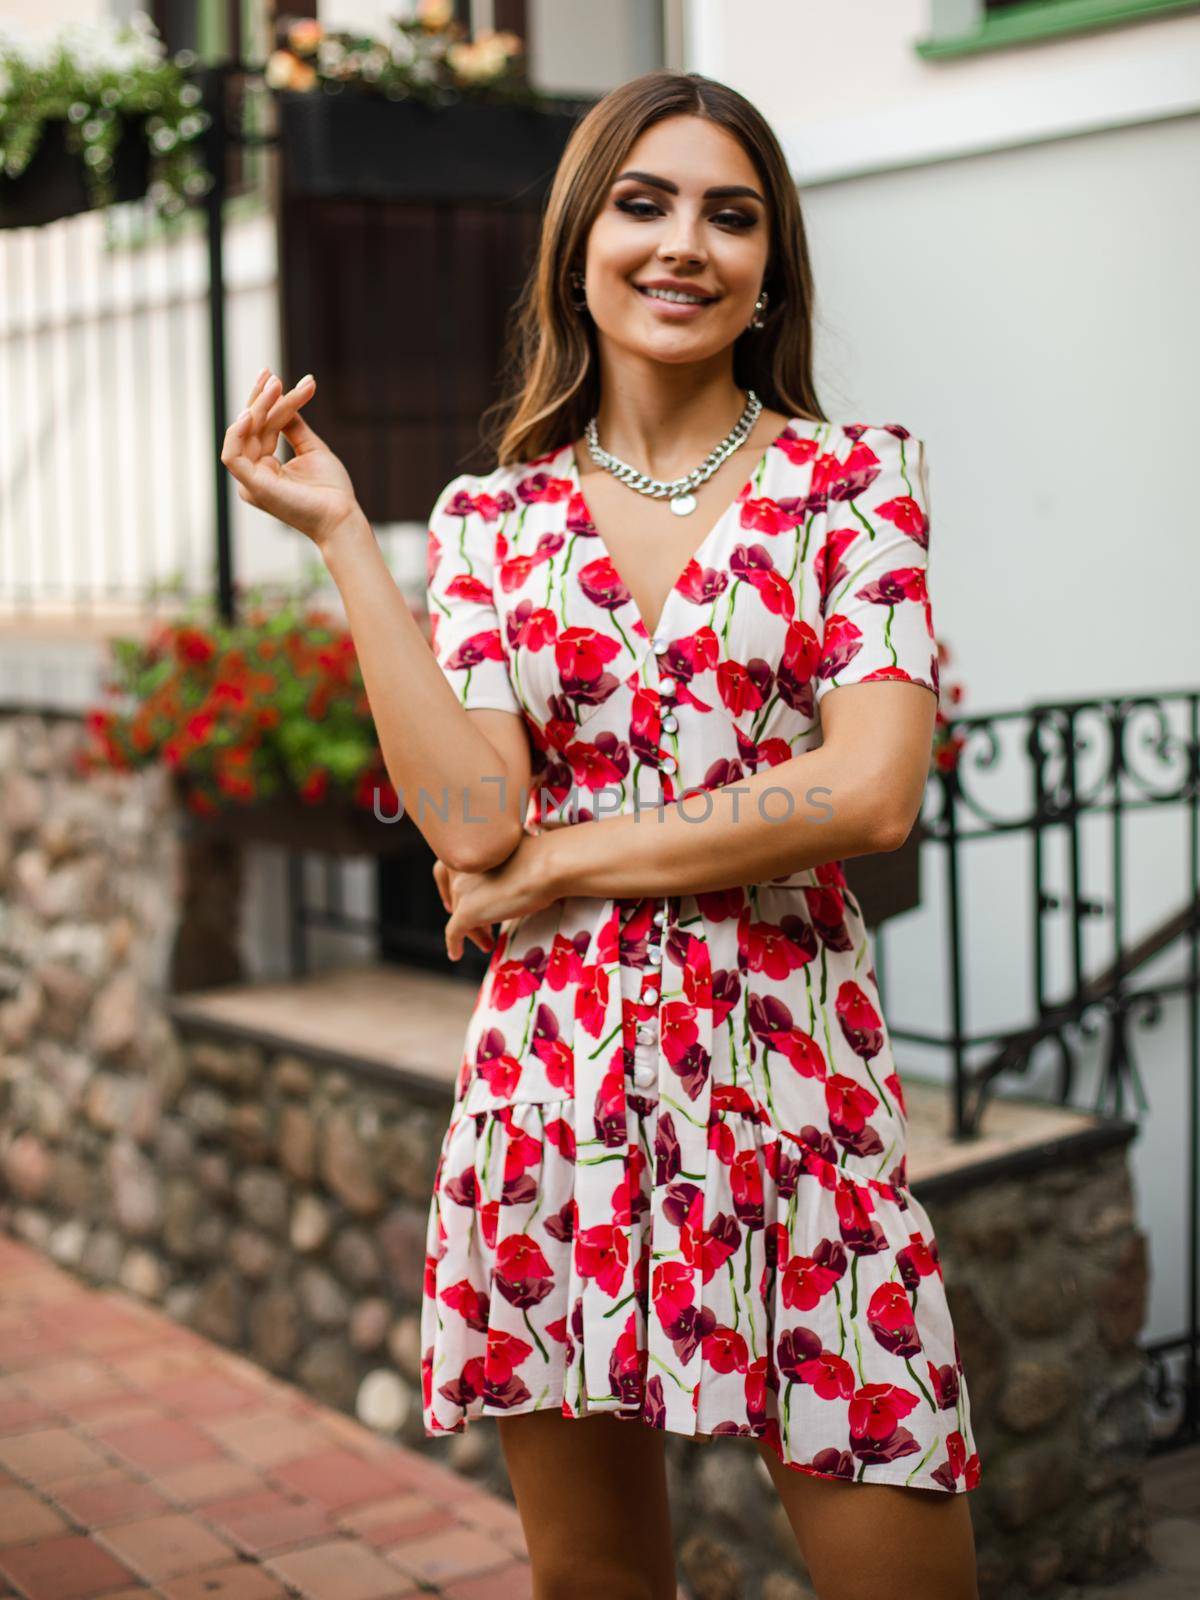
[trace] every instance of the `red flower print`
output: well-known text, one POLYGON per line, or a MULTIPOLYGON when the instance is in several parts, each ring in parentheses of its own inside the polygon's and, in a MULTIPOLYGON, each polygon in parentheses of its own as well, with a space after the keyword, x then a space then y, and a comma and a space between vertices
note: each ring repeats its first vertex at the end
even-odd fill
POLYGON ((825 1100, 836 1132, 853 1133, 860 1131, 870 1115, 879 1105, 878 1098, 854 1079, 841 1074, 832 1074, 825 1079, 825 1100))
POLYGON ((598 1088, 593 1109, 593 1119, 596 1138, 609 1148, 618 1148, 624 1145, 627 1139, 626 1092, 622 1061, 622 1051, 619 1047, 612 1055, 607 1069, 598 1088))
POLYGON ((881 465, 878 457, 862 439, 853 444, 844 461, 830 473, 825 486, 828 499, 837 501, 853 500, 863 493, 880 475, 881 465))
POLYGON ((757 1151, 749 1150, 740 1153, 730 1165, 730 1180, 735 1212, 741 1222, 747 1227, 756 1228, 762 1227, 764 1219, 764 1198, 761 1168, 757 1151))
POLYGON ((910 1358, 920 1354, 921 1347, 915 1324, 912 1305, 902 1283, 890 1282, 879 1285, 867 1303, 867 1322, 880 1345, 895 1354, 910 1358))
POLYGON ((446 658, 445 665, 450 670, 470 670, 488 661, 502 662, 505 658, 499 631, 494 629, 475 634, 463 640, 446 658))
POLYGON ((582 1277, 594 1279, 603 1292, 614 1298, 620 1291, 628 1261, 628 1235, 612 1225, 598 1224, 581 1231, 575 1239, 575 1269, 582 1277))
POLYGON ((449 1309, 458 1313, 469 1327, 481 1331, 487 1327, 488 1298, 467 1280, 463 1279, 442 1291, 440 1298, 449 1309))
POLYGON ((854 1052, 865 1060, 870 1060, 877 1056, 883 1048, 884 1038, 880 1017, 859 985, 850 979, 839 985, 835 1002, 835 1012, 846 1040, 854 1052))
MULTIPOLYGON (((759 1439, 785 1466, 814 1476, 961 1492, 980 1480, 967 1387, 931 1222, 907 1181, 907 1111, 880 1000, 871 936, 840 859, 709 889, 646 882, 637 893, 567 894, 533 914, 507 917, 497 932, 456 1072, 452 1113, 437 1160, 422 1268, 421 1386, 426 1431, 444 1435, 485 1414, 549 1408, 575 1418, 602 1408, 667 1431, 759 1439)), ((923 442, 899 426, 789 418, 680 571, 654 622, 654 638, 590 513, 572 445, 452 480, 429 522, 430 643, 462 706, 514 711, 529 746, 530 794, 521 796, 528 833, 670 808, 702 817, 707 799, 822 746, 827 692, 849 683, 916 682, 940 694, 930 595, 927 466, 923 442)), ((267 658, 238 659, 220 644, 202 697, 170 712, 179 764, 189 760, 185 717, 203 718, 218 781, 239 785, 259 775, 250 733, 221 743, 222 729, 252 716, 267 658)), ((295 658, 311 714, 331 715, 355 678, 338 644, 295 658)))
POLYGON ((770 497, 748 497, 743 500, 740 513, 740 526, 744 529, 751 529, 771 535, 778 535, 793 527, 798 519, 794 512, 788 512, 770 497))
POLYGON ((931 1239, 928 1244, 919 1233, 912 1233, 909 1245, 897 1252, 897 1259, 900 1269, 901 1279, 907 1289, 916 1291, 921 1277, 935 1275, 942 1276, 940 1261, 936 1241, 931 1239))
POLYGON ((495 1287, 512 1304, 518 1306, 531 1306, 543 1300, 553 1290, 553 1280, 547 1260, 535 1241, 527 1234, 511 1235, 498 1243, 496 1250, 496 1262, 493 1277, 495 1287))
POLYGON ((745 1339, 739 1332, 727 1326, 717 1326, 704 1338, 702 1346, 704 1359, 715 1371, 728 1373, 734 1371, 746 1373, 749 1353, 745 1339))
POLYGON ((861 651, 863 636, 861 631, 856 625, 843 615, 836 613, 828 617, 825 626, 821 657, 816 674, 822 679, 835 678, 845 670, 861 651))
POLYGON ((709 605, 725 592, 729 585, 730 579, 728 574, 720 570, 704 566, 693 557, 687 564, 671 592, 680 594, 694 606, 709 605))
POLYGON ((811 461, 817 452, 818 447, 815 440, 798 435, 790 424, 773 442, 773 448, 783 451, 793 466, 802 466, 811 461))
POLYGON ((797 1073, 806 1078, 823 1079, 827 1072, 827 1065, 823 1054, 816 1040, 798 1027, 771 1036, 772 1047, 779 1051, 797 1073))
POLYGON ((544 977, 545 982, 552 991, 559 992, 573 987, 580 981, 583 971, 582 956, 575 944, 560 933, 556 933, 548 959, 544 977))
POLYGON ((766 921, 749 923, 745 931, 744 946, 748 970, 763 973, 775 981, 781 981, 813 960, 817 952, 812 926, 804 919, 793 916, 783 919, 786 926, 766 921))
POLYGON ((845 1253, 825 1240, 819 1247, 816 1256, 792 1255, 784 1265, 782 1275, 782 1302, 787 1308, 808 1311, 813 1309, 845 1272, 845 1253))
POLYGON ((589 1038, 596 1039, 605 1020, 609 993, 609 974, 601 953, 601 960, 595 963, 589 963, 582 968, 575 998, 575 1013, 577 1028, 589 1038))
POLYGON ((875 509, 876 514, 894 525, 924 549, 928 548, 929 520, 925 511, 911 495, 903 494, 880 503, 875 509))
POLYGON ((953 1409, 958 1401, 960 1389, 958 1372, 954 1363, 947 1363, 939 1367, 927 1360, 926 1364, 930 1390, 935 1398, 935 1403, 939 1409, 953 1409))
POLYGON ((576 1142, 574 1130, 566 1120, 560 1117, 548 1121, 545 1128, 546 1136, 552 1147, 569 1160, 574 1161, 576 1157, 576 1142))
POLYGON ((841 498, 830 495, 831 486, 841 482, 842 466, 835 452, 818 453, 814 459, 810 481, 809 502, 811 511, 822 513, 826 512, 830 498, 841 498))
POLYGON ((675 1324, 684 1310, 694 1303, 694 1279, 692 1269, 683 1262, 675 1261, 664 1261, 656 1264, 653 1274, 652 1298, 655 1310, 665 1330, 675 1324))
POLYGON ((533 656, 556 642, 558 637, 558 619, 548 606, 541 605, 523 614, 513 646, 533 656))
POLYGON ((484 1360, 484 1392, 490 1404, 507 1409, 522 1405, 530 1398, 530 1392, 515 1370, 532 1352, 532 1345, 516 1336, 490 1328, 484 1360))
POLYGON ((605 556, 596 559, 580 570, 579 581, 582 591, 593 603, 607 610, 614 611, 628 604, 631 598, 630 592, 609 557, 605 556))
POLYGON ((696 1007, 685 1000, 665 1001, 660 1008, 660 1045, 662 1052, 673 1069, 690 1062, 690 1053, 698 1041, 699 1035, 696 1007))
POLYGON ((782 654, 781 677, 785 668, 792 682, 796 684, 806 683, 812 678, 821 655, 821 643, 812 627, 806 622, 798 620, 790 625, 785 636, 782 654))
MULTIPOLYGON (((555 663, 566 693, 575 694, 590 685, 594 687, 609 676, 604 669, 621 652, 619 640, 599 634, 594 628, 572 627, 561 631, 555 643, 555 663)), ((617 684, 615 678, 612 682, 614 690, 617 684)))
POLYGON ((812 1330, 802 1327, 798 1327, 786 1331, 779 1336, 776 1347, 775 1360, 779 1372, 792 1382, 806 1382, 805 1372, 821 1353, 822 1347, 820 1339, 812 1330))
POLYGON ((507 1096, 513 1093, 521 1080, 522 1072, 520 1063, 510 1056, 503 1054, 483 1059, 478 1064, 478 1074, 487 1084, 493 1094, 507 1096))
POLYGON ((516 489, 517 497, 526 504, 556 503, 569 497, 573 491, 569 478, 555 477, 545 472, 536 472, 523 477, 518 483, 516 489))
POLYGON ((874 581, 854 591, 856 598, 886 606, 893 606, 908 600, 924 602, 926 597, 926 583, 924 570, 916 567, 894 568, 874 581))
POLYGON ((765 1122, 766 1115, 762 1107, 744 1087, 732 1084, 714 1083, 712 1091, 712 1111, 714 1116, 722 1111, 733 1112, 754 1122, 765 1122))
POLYGON ((499 1215, 501 1203, 499 1200, 490 1200, 477 1206, 477 1213, 480 1229, 485 1241, 491 1249, 495 1249, 499 1227, 499 1215))
POLYGON ((631 1402, 635 1401, 641 1391, 647 1365, 647 1351, 639 1342, 635 1317, 631 1312, 620 1335, 614 1345, 609 1368, 610 1392, 624 1397, 631 1402))
POLYGON ((759 710, 765 702, 769 688, 755 664, 746 665, 733 661, 724 661, 717 669, 717 685, 720 701, 734 717, 743 717, 749 712, 759 710))
POLYGON ((823 945, 829 950, 846 951, 853 949, 853 941, 846 919, 846 909, 843 891, 835 888, 801 886, 810 920, 823 945))
POLYGON ((795 593, 785 576, 772 566, 751 568, 744 575, 746 580, 752 584, 766 611, 791 621, 795 612, 795 593))
POLYGON ((900 1421, 918 1405, 920 1399, 916 1394, 892 1384, 876 1383, 862 1386, 850 1397, 849 1422, 853 1434, 879 1442, 887 1440, 895 1431, 900 1421))

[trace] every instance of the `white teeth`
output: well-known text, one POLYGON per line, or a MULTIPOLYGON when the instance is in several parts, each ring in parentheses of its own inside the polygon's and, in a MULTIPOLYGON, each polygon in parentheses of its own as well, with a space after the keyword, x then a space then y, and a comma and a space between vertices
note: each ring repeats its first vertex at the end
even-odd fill
POLYGON ((692 295, 677 291, 658 288, 646 288, 641 291, 649 296, 683 304, 705 304, 708 297, 692 295))

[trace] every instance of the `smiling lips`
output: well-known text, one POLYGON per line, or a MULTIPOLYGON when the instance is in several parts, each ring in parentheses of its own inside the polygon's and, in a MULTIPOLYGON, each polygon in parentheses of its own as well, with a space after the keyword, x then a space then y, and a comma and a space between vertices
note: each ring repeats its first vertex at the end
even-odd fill
POLYGON ((699 291, 685 290, 664 285, 646 285, 634 284, 635 291, 674 317, 695 315, 714 302, 717 297, 703 294, 699 291))

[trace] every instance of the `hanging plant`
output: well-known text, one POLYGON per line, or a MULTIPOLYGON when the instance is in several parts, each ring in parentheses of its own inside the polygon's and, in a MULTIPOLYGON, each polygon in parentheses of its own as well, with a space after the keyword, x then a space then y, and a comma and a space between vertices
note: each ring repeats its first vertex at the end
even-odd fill
POLYGON ((264 77, 269 88, 297 93, 338 92, 348 88, 441 107, 468 98, 551 109, 562 99, 538 90, 528 82, 523 40, 514 32, 485 29, 472 36, 464 25, 455 20, 449 0, 421 0, 413 16, 389 18, 391 32, 384 38, 344 30, 330 31, 316 18, 279 19, 280 44, 266 62, 264 77))
POLYGON ((198 58, 187 50, 169 57, 149 15, 137 10, 128 21, 68 22, 50 36, 31 35, 7 24, 0 24, 0 198, 22 178, 51 127, 60 132, 68 152, 79 161, 91 206, 104 207, 119 197, 114 172, 118 150, 126 138, 144 139, 150 159, 149 197, 162 217, 171 217, 208 191, 214 181, 202 163, 196 142, 210 122, 199 87, 186 77, 198 58))

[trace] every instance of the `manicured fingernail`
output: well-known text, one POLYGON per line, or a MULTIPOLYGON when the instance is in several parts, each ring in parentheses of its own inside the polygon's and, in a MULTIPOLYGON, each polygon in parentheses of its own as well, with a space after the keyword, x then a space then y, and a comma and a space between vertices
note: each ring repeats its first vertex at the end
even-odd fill
POLYGON ((306 373, 298 382, 302 384, 313 381, 313 376, 311 373, 306 373))

